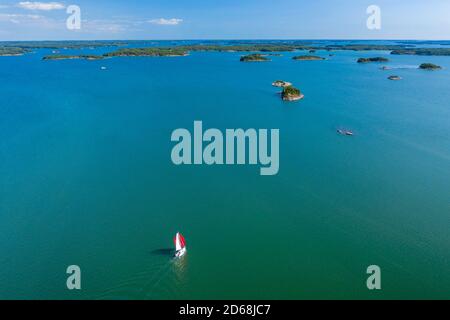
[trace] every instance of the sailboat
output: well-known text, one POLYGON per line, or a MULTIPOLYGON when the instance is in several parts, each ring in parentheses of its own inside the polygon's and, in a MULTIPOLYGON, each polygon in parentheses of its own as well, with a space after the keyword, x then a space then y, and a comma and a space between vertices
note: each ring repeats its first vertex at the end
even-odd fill
POLYGON ((342 129, 338 129, 337 132, 342 135, 353 136, 353 132, 350 130, 342 129))
POLYGON ((183 256, 186 252, 186 248, 185 239, 181 233, 177 232, 174 238, 175 250, 175 257, 179 257, 183 256))

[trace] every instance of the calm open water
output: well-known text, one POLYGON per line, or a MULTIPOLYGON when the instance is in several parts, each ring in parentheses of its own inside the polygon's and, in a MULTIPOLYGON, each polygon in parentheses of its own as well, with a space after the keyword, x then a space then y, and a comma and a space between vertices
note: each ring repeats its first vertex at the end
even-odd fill
MULTIPOLYGON (((292 61, 291 57, 299 53, 285 53, 267 63, 239 63, 240 53, 194 53, 186 57, 146 58, 117 58, 100 61, 41 61, 42 56, 51 50, 42 50, 20 57, 0 57, 0 298, 178 299, 187 298, 289 298, 449 298, 450 289, 450 57, 391 56, 386 52, 360 52, 338 51, 326 61, 292 61), (174 166, 170 158, 172 129, 193 127, 193 120, 202 120, 204 128, 280 128, 280 170, 277 176, 260 176, 258 166, 174 166), (392 61, 384 65, 417 67, 422 61, 442 65, 444 70, 429 72, 411 68, 382 71, 379 64, 356 64, 357 57, 388 56, 392 61), (304 101, 283 103, 271 83, 278 78, 292 82, 306 95, 304 101), (366 289, 366 268, 373 263, 382 267, 382 290, 376 292, 366 289), (82 291, 67 291, 65 268, 74 263, 82 269, 82 291), (172 261, 172 237, 177 230, 186 236, 188 253, 183 260, 172 261), (336 135, 337 127, 354 129, 354 138, 336 135), (385 79, 392 73, 404 78, 400 82, 385 79)), ((329 57, 324 50, 315 54, 329 57)), ((103 50, 84 50, 90 53, 103 50)))

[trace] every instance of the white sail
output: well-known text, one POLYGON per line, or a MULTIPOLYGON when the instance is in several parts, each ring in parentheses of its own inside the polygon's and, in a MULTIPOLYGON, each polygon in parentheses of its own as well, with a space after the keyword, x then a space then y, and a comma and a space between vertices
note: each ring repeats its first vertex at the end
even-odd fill
POLYGON ((178 251, 182 249, 181 243, 180 240, 180 236, 178 232, 176 235, 175 244, 175 248, 176 246, 175 250, 178 251))

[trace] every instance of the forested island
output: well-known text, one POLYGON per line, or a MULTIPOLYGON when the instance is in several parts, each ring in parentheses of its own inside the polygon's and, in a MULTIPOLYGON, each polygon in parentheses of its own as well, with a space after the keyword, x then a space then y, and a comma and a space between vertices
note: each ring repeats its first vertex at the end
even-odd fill
POLYGON ((325 60, 325 58, 317 56, 307 55, 303 55, 299 56, 295 56, 292 58, 293 60, 308 61, 321 60, 325 60))
POLYGON ((374 57, 370 58, 359 58, 357 61, 357 63, 361 63, 378 62, 388 62, 389 60, 389 59, 382 57, 374 57))
MULTIPOLYGON (((176 42, 164 41, 150 41, 131 40, 127 41, 6 41, 0 42, 0 56, 16 56, 26 54, 38 49, 54 49, 54 55, 46 55, 42 60, 52 60, 75 59, 97 60, 109 57, 176 57, 185 56, 192 52, 205 51, 228 52, 248 52, 248 56, 243 56, 239 61, 248 62, 270 61, 266 56, 278 55, 282 52, 309 51, 324 50, 328 51, 335 50, 369 51, 376 50, 389 51, 393 55, 446 56, 450 56, 450 48, 416 48, 409 42, 392 45, 372 44, 342 44, 318 45, 313 41, 268 41, 267 43, 251 41, 231 41, 219 44, 206 42, 186 45, 176 45, 176 42), (60 54, 59 50, 71 49, 75 50, 114 47, 124 47, 102 54, 60 54), (137 46, 135 48, 129 46, 137 46)), ((299 55, 292 58, 299 61, 325 60, 325 58, 313 55, 299 55)), ((357 60, 358 63, 385 62, 390 61, 382 56, 373 58, 361 58, 357 60)))
POLYGON ((441 66, 431 63, 422 63, 419 67, 420 69, 429 70, 438 70, 442 68, 441 66))
POLYGON ((390 53, 393 55, 411 55, 430 56, 450 56, 450 48, 417 48, 411 49, 413 48, 409 49, 405 49, 395 50, 390 53))
POLYGON ((174 48, 179 48, 188 51, 207 51, 230 52, 286 52, 298 50, 306 50, 310 47, 302 45, 282 44, 251 44, 229 45, 197 45, 179 46, 174 48))
POLYGON ((22 55, 28 52, 28 50, 22 48, 16 47, 0 47, 0 56, 17 56, 22 55))
POLYGON ((161 47, 148 47, 146 48, 123 48, 113 52, 104 54, 105 57, 113 57, 134 56, 184 56, 188 55, 188 51, 180 47, 167 48, 161 47))
POLYGON ((282 93, 281 91, 281 96, 284 101, 295 101, 304 98, 304 96, 299 89, 296 88, 292 86, 286 86, 288 87, 284 87, 282 93))
MULTIPOLYGON (((176 45, 172 42, 166 42, 171 45, 166 47, 164 41, 159 42, 143 41, 134 40, 132 41, 24 41, 0 42, 0 55, 15 55, 24 54, 37 49, 52 49, 56 50, 71 49, 91 49, 124 46, 128 47, 109 52, 103 55, 108 57, 119 56, 186 56, 189 52, 204 51, 231 52, 270 53, 276 54, 282 52, 305 51, 314 52, 317 50, 324 50, 328 51, 335 50, 369 51, 379 50, 384 51, 389 51, 393 55, 450 56, 450 48, 415 48, 410 44, 391 45, 371 44, 337 44, 321 46, 315 45, 313 41, 304 42, 294 41, 285 41, 261 43, 255 43, 251 41, 245 41, 237 43, 231 42, 227 44, 206 44, 176 45), (157 46, 147 46, 157 44, 157 46), (129 47, 134 45, 136 48, 129 47)), ((315 58, 306 58, 303 60, 322 60, 315 58)), ((361 62, 373 62, 371 61, 365 61, 363 57, 361 62)))
POLYGON ((0 48, 7 48, 13 47, 27 49, 80 49, 91 48, 108 47, 112 47, 123 46, 128 44, 128 42, 122 41, 11 41, 7 42, 0 42, 0 48))
POLYGON ((259 54, 250 54, 248 55, 242 56, 240 59, 241 62, 263 62, 270 61, 268 58, 263 55, 259 54))
POLYGON ((108 53, 101 55, 52 55, 44 56, 43 60, 56 60, 75 59, 98 60, 111 57, 151 57, 174 56, 185 56, 189 53, 187 51, 175 48, 159 48, 150 47, 146 48, 124 48, 108 53))
POLYGON ((100 60, 104 58, 104 56, 98 55, 48 55, 50 56, 45 56, 44 55, 43 60, 67 60, 76 59, 95 60, 100 60))
POLYGON ((324 47, 325 49, 330 50, 341 50, 362 51, 388 51, 405 49, 411 46, 409 45, 389 45, 367 44, 353 44, 339 45, 333 44, 335 45, 328 45, 324 47))

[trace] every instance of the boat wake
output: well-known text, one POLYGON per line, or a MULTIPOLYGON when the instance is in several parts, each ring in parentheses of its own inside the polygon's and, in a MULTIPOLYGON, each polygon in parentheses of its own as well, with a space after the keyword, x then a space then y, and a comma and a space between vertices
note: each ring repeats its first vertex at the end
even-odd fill
POLYGON ((402 69, 418 69, 419 67, 419 65, 391 65, 383 67, 380 69, 385 70, 402 69))
POLYGON ((128 299, 159 299, 164 298, 171 299, 175 299, 180 296, 182 290, 186 285, 187 255, 180 258, 173 258, 173 250, 165 249, 160 249, 151 252, 165 257, 163 261, 147 266, 145 269, 118 283, 114 286, 106 290, 94 298, 100 300, 128 299))

